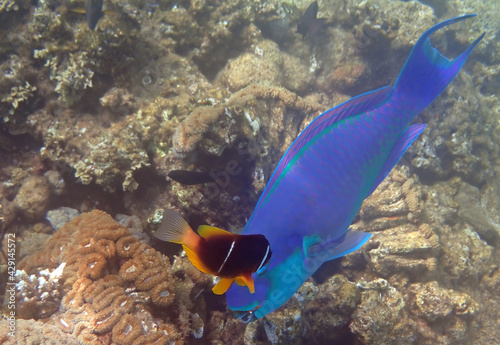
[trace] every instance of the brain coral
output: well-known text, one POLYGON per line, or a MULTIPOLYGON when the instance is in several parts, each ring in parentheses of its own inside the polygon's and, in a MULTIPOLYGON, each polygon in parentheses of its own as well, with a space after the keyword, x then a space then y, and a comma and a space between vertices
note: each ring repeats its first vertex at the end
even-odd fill
MULTIPOLYGON (((203 321, 198 315, 203 309, 202 303, 194 304, 190 295, 195 285, 192 279, 197 280, 197 296, 208 282, 207 278, 187 272, 185 267, 175 262, 174 269, 168 259, 153 248, 141 242, 126 228, 122 226, 106 213, 95 210, 75 218, 58 231, 39 251, 21 261, 18 268, 28 274, 33 274, 44 268, 54 268, 65 262, 64 271, 60 279, 61 303, 48 322, 75 339, 81 344, 152 344, 181 343, 181 339, 192 335, 196 336, 203 327, 203 321)), ((43 315, 34 315, 33 318, 38 319, 43 315)))

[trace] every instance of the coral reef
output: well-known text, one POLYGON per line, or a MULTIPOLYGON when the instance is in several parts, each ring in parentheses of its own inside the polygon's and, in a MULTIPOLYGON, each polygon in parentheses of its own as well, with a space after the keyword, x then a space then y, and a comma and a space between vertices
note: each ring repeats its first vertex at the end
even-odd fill
POLYGON ((77 217, 67 223, 46 243, 45 248, 25 258, 19 264, 17 291, 19 295, 17 308, 19 317, 37 319, 51 317, 51 323, 81 342, 99 341, 104 344, 110 343, 110 339, 116 344, 130 344, 141 336, 155 339, 157 343, 171 342, 182 337, 198 337, 203 326, 203 320, 195 311, 202 314, 203 306, 194 304, 192 291, 202 291, 204 285, 207 289, 208 280, 200 274, 192 274, 182 266, 170 265, 169 260, 151 247, 141 242, 104 212, 94 211, 77 217), (58 265, 57 269, 51 272, 39 268, 58 265), (161 320, 154 317, 159 307, 163 311, 161 320), (175 275, 180 268, 183 272, 182 278, 175 275))
POLYGON ((30 176, 23 183, 13 202, 15 206, 23 216, 31 220, 37 220, 44 216, 47 210, 49 201, 51 194, 48 181, 44 176, 30 176))
POLYGON ((75 345, 79 344, 74 338, 74 337, 64 332, 54 325, 45 323, 43 321, 27 320, 20 319, 15 322, 15 332, 16 336, 11 336, 7 334, 8 326, 7 321, 2 319, 0 322, 0 340, 2 344, 11 345, 19 345, 40 344, 55 345, 60 344, 75 345))

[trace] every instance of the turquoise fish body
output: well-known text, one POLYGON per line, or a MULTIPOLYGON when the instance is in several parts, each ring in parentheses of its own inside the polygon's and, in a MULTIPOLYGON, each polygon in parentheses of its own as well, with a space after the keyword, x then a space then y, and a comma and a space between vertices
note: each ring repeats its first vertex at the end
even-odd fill
POLYGON ((409 125, 416 115, 426 107, 438 96, 457 74, 470 53, 483 36, 479 37, 457 59, 449 60, 430 45, 429 36, 440 28, 473 16, 467 15, 439 23, 424 33, 413 49, 394 87, 389 86, 356 97, 318 116, 298 137, 283 156, 259 200, 257 205, 242 234, 262 234, 268 239, 273 254, 267 265, 253 275, 256 293, 250 294, 247 288, 233 284, 226 294, 227 306, 247 322, 262 317, 282 306, 324 262, 343 256, 361 247, 369 239, 370 234, 348 229, 366 197, 370 195, 391 170, 411 144, 425 128, 424 124, 409 125))

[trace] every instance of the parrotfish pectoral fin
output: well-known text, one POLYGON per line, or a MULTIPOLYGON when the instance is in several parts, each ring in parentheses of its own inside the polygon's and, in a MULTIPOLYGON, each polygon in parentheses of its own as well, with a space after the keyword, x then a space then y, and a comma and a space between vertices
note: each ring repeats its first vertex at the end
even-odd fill
POLYGON ((310 248, 320 244, 324 242, 322 238, 318 236, 305 236, 302 241, 302 250, 304 259, 308 256, 310 256, 308 252, 310 248))
POLYGON ((198 227, 197 231, 200 236, 204 238, 209 238, 213 236, 235 236, 232 233, 222 229, 215 227, 207 225, 202 225, 198 227))
POLYGON ((225 293, 231 286, 233 282, 233 279, 227 278, 221 278, 219 282, 216 284, 212 290, 214 294, 219 295, 221 295, 225 293))
POLYGON ((457 74, 469 55, 477 44, 483 38, 484 33, 478 38, 461 54, 453 60, 448 59, 432 46, 428 37, 438 30, 446 26, 471 17, 475 17, 475 14, 470 14, 447 20, 432 27, 423 34, 415 45, 408 59, 399 76, 394 88, 395 93, 399 95, 405 103, 408 108, 414 111, 420 111, 433 101, 438 96, 457 74))
POLYGON ((422 133, 426 126, 426 124, 414 124, 416 125, 409 126, 403 133, 395 144, 386 161, 373 186, 368 195, 371 195, 378 186, 385 178, 397 163, 407 150, 415 139, 422 133))
POLYGON ((359 231, 349 229, 341 240, 338 238, 330 240, 326 240, 320 243, 313 245, 307 249, 307 260, 319 260, 322 262, 332 260, 348 254, 360 248, 370 238, 371 234, 359 231))

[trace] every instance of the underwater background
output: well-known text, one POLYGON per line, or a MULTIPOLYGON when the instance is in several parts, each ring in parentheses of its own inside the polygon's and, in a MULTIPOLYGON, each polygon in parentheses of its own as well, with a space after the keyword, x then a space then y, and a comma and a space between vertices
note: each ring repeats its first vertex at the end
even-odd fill
POLYGON ((106 0, 101 13, 98 1, 0 0, 0 230, 2 238, 0 288, 3 316, 0 322, 0 344, 356 344, 500 344, 500 21, 500 1, 458 0, 438 1, 352 0, 318 0, 318 15, 304 14, 312 1, 198 0, 106 0), (424 31, 443 20, 470 12, 478 16, 438 31, 431 39, 434 46, 452 58, 483 32, 487 33, 453 82, 414 122, 429 124, 377 190, 365 201, 352 227, 374 234, 360 250, 324 265, 284 306, 264 318, 247 324, 235 319, 227 309, 224 297, 212 294, 213 278, 196 270, 177 245, 157 243, 147 235, 157 228, 165 208, 178 209, 193 227, 205 223, 238 232, 244 226, 280 158, 300 132, 320 113, 357 95, 394 83, 415 42, 424 31))

